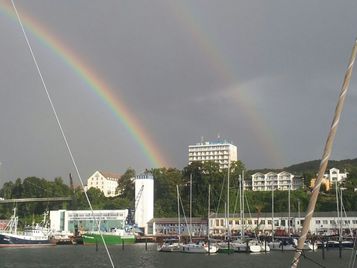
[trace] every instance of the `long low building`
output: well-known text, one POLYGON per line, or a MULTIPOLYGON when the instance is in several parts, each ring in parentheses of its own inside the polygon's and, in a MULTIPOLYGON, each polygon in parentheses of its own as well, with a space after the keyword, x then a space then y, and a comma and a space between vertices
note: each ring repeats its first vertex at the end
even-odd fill
MULTIPOLYGON (((244 217, 244 221, 237 215, 232 215, 227 219, 224 214, 211 214, 209 220, 209 234, 213 237, 219 237, 227 235, 227 220, 232 235, 238 235, 242 228, 247 232, 257 233, 263 235, 270 235, 272 230, 288 234, 290 229, 290 233, 299 233, 303 225, 305 214, 294 212, 288 218, 288 213, 274 213, 274 226, 273 223, 273 216, 269 213, 253 213, 244 217)), ((99 220, 101 230, 104 231, 114 228, 124 228, 128 214, 128 210, 94 210, 94 218, 90 210, 80 210, 76 211, 58 210, 56 211, 50 211, 50 222, 51 230, 58 232, 67 232, 74 233, 76 228, 80 231, 91 231, 96 229, 96 223, 95 219, 99 220)), ((194 236, 207 236, 207 218, 192 218, 192 226, 190 227, 190 219, 180 218, 180 225, 177 218, 153 218, 147 224, 147 235, 164 236, 174 236, 179 234, 188 236, 190 232, 194 236)), ((345 234, 357 231, 357 212, 348 212, 347 215, 341 218, 337 217, 336 212, 315 212, 309 228, 311 234, 324 234, 329 235, 338 234, 340 229, 345 234)))
MULTIPOLYGON (((238 234, 242 228, 247 232, 254 232, 260 234, 271 234, 273 229, 282 233, 298 233, 301 231, 304 221, 305 213, 291 213, 289 218, 287 213, 275 213, 273 218, 271 213, 252 213, 251 216, 246 215, 244 221, 238 216, 232 215, 228 220, 230 230, 232 234, 238 234)), ((309 230, 311 234, 324 234, 329 235, 338 234, 339 230, 341 229, 343 233, 347 234, 357 230, 357 212, 348 212, 347 215, 341 218, 337 217, 336 212, 315 212, 311 221, 309 230)), ((221 236, 225 234, 227 229, 227 218, 222 214, 212 214, 210 217, 210 234, 214 236, 221 236)))
MULTIPOLYGON (((228 220, 230 232, 234 235, 239 235, 242 228, 247 232, 256 233, 263 235, 271 235, 273 229, 277 232, 288 234, 290 229, 290 233, 299 233, 303 225, 305 213, 291 213, 290 218, 288 217, 288 213, 275 213, 274 218, 274 225, 271 213, 254 213, 249 216, 245 215, 244 221, 237 215, 231 215, 228 220)), ((357 231, 357 212, 349 212, 347 216, 341 219, 337 217, 336 212, 316 212, 313 217, 309 229, 311 234, 322 234, 329 235, 338 234, 340 227, 345 234, 357 231)), ((152 235, 161 236, 173 236, 178 234, 179 230, 179 222, 177 218, 155 218, 148 222, 148 233, 152 235)), ((227 220, 224 214, 211 214, 209 220, 209 234, 213 237, 221 237, 227 235, 227 220)), ((207 236, 207 218, 193 218, 191 230, 193 236, 207 236)), ((180 221, 180 235, 189 235, 189 219, 182 219, 180 221)))
POLYGON ((183 236, 189 236, 191 231, 192 236, 207 236, 207 218, 196 218, 196 217, 191 220, 183 218, 180 219, 180 225, 178 218, 155 218, 148 222, 148 234, 152 235, 161 236, 173 236, 179 233, 183 236), (190 221, 193 224, 190 228, 190 221), (180 229, 177 227, 180 226, 180 229))

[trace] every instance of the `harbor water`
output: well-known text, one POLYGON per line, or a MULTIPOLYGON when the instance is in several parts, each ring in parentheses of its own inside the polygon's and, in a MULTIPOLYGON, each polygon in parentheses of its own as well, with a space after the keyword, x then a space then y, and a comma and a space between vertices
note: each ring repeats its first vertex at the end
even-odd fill
MULTIPOLYGON (((169 253, 157 252, 156 244, 148 244, 147 247, 143 244, 136 244, 132 245, 126 245, 123 250, 122 246, 110 246, 109 248, 115 267, 136 268, 140 267, 151 268, 195 268, 199 267, 212 268, 248 267, 249 268, 290 267, 294 252, 284 252, 278 251, 266 253, 252 254, 242 253, 209 255, 176 253, 169 253)), ((34 268, 44 267, 48 268, 53 267, 76 267, 80 268, 85 267, 112 267, 109 260, 104 247, 100 244, 98 248, 95 246, 56 246, 40 248, 0 248, 0 267, 17 267, 21 268, 25 267, 34 268)), ((309 268, 322 267, 347 267, 351 256, 352 250, 342 250, 342 258, 339 258, 339 250, 333 250, 325 251, 325 259, 322 258, 322 250, 316 252, 306 252, 306 257, 302 257, 300 263, 299 267, 309 268)))

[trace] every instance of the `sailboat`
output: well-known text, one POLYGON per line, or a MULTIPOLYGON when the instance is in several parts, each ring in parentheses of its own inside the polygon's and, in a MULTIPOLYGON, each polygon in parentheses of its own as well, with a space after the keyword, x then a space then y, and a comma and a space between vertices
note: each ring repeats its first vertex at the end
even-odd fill
MULTIPOLYGON (((274 231, 275 233, 274 226, 274 183, 273 181, 272 188, 272 241, 268 243, 269 246, 271 250, 275 250, 294 251, 296 250, 298 241, 296 238, 291 237, 290 223, 291 219, 290 212, 290 197, 291 185, 292 183, 290 179, 290 181, 288 191, 288 236, 286 237, 280 237, 278 238, 274 236, 274 231)), ((317 244, 306 241, 302 249, 305 250, 316 250, 317 248, 317 244)))
POLYGON ((227 202, 225 203, 226 227, 227 233, 226 240, 221 242, 217 243, 218 248, 218 252, 223 253, 232 253, 235 251, 233 247, 231 247, 231 235, 229 223, 230 213, 229 214, 230 196, 230 191, 229 193, 230 185, 230 159, 228 159, 227 179, 227 202))
POLYGON ((181 246, 180 242, 181 238, 181 232, 180 213, 180 198, 178 185, 176 185, 177 193, 177 198, 178 218, 178 238, 176 239, 168 239, 164 240, 162 244, 158 246, 158 251, 163 252, 174 252, 181 251, 181 246))
MULTIPOLYGON (((296 249, 296 242, 298 241, 294 241, 294 239, 290 237, 286 237, 277 239, 276 238, 274 234, 275 230, 274 207, 274 176, 272 179, 272 236, 271 234, 272 241, 268 243, 269 246, 271 250, 276 250, 295 251, 296 249)), ((288 220, 289 222, 290 220, 290 214, 288 220)), ((289 229, 289 233, 290 235, 290 231, 289 229)))
MULTIPOLYGON (((194 243, 192 240, 191 232, 192 224, 192 173, 190 176, 190 224, 189 228, 190 238, 190 242, 182 245, 182 249, 181 252, 186 253, 215 253, 218 251, 218 247, 208 242, 201 241, 194 243)), ((208 225, 209 223, 209 218, 208 220, 208 225)))
POLYGON ((270 249, 268 245, 263 245, 259 240, 255 238, 253 239, 249 239, 244 237, 244 184, 243 186, 244 180, 244 172, 241 177, 240 175, 239 177, 239 181, 240 201, 240 205, 241 227, 241 237, 231 242, 232 246, 236 252, 247 252, 256 253, 266 251, 270 251, 270 249))
MULTIPOLYGON (((354 241, 352 240, 347 240, 343 240, 343 222, 344 222, 342 218, 343 212, 343 207, 344 209, 342 195, 343 188, 338 186, 338 182, 336 178, 335 184, 336 198, 336 203, 337 219, 336 224, 338 224, 338 240, 328 240, 326 244, 326 247, 331 248, 345 248, 352 249, 354 245, 354 241)), ((353 239, 353 232, 351 232, 352 236, 352 239, 353 239)))

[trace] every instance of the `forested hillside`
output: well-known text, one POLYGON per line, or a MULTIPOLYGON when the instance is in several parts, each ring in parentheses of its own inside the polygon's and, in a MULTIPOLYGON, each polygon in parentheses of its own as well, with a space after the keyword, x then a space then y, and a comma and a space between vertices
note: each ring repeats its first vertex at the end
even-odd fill
MULTIPOLYGON (((211 186, 210 196, 211 200, 210 206, 212 211, 223 213, 227 198, 227 180, 228 170, 220 170, 218 164, 211 162, 204 163, 194 163, 181 170, 174 168, 162 168, 150 170, 154 177, 154 198, 155 202, 154 217, 175 217, 177 213, 177 198, 176 185, 178 185, 184 212, 188 215, 189 211, 190 178, 192 175, 192 200, 193 216, 206 216, 208 204, 208 186, 211 186)), ((13 205, 17 206, 21 223, 29 224, 35 219, 39 219, 44 211, 62 208, 71 209, 89 209, 83 190, 79 187, 72 190, 60 177, 53 180, 47 180, 43 178, 30 177, 23 180, 19 178, 15 181, 6 182, 0 190, 0 197, 6 199, 36 197, 55 197, 72 196, 72 202, 58 203, 36 203, 0 204, 0 219, 9 218, 12 213, 13 205)), ((303 176, 307 186, 311 178, 315 177, 319 167, 320 161, 316 160, 290 166, 280 170, 267 169, 263 170, 246 170, 244 164, 239 161, 232 163, 230 171, 230 201, 229 205, 231 213, 238 213, 239 203, 239 177, 244 170, 246 180, 255 172, 260 171, 264 172, 285 170, 294 174, 303 176)), ((119 196, 112 198, 107 198, 99 190, 92 188, 87 191, 94 209, 119 209, 134 208, 135 199, 133 178, 136 172, 132 169, 128 169, 118 182, 118 188, 119 196)), ((329 168, 335 167, 349 173, 347 182, 343 185, 346 189, 343 195, 343 200, 346 211, 357 211, 357 194, 354 190, 357 186, 357 159, 337 161, 330 161, 329 168)), ((271 192, 258 192, 246 191, 245 210, 253 212, 271 212, 271 192)), ((297 211, 299 204, 301 211, 305 211, 310 197, 310 188, 305 188, 291 193, 291 212, 297 211)), ((335 195, 334 191, 326 192, 322 190, 317 204, 316 211, 334 211, 336 208, 335 195)), ((275 212, 286 212, 288 209, 287 205, 288 195, 287 191, 275 191, 275 212)))

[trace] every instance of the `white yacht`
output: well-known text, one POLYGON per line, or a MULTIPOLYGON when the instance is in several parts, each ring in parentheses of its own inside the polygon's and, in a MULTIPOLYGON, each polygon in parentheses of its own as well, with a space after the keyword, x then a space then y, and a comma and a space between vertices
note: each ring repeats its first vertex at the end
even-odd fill
POLYGON ((187 253, 215 253, 218 251, 218 247, 214 245, 209 245, 208 247, 208 243, 201 242, 193 243, 192 242, 187 244, 182 245, 182 252, 187 253))
POLYGON ((158 251, 163 252, 175 252, 180 251, 182 250, 182 246, 177 239, 167 239, 169 240, 165 240, 161 245, 158 245, 158 251))

